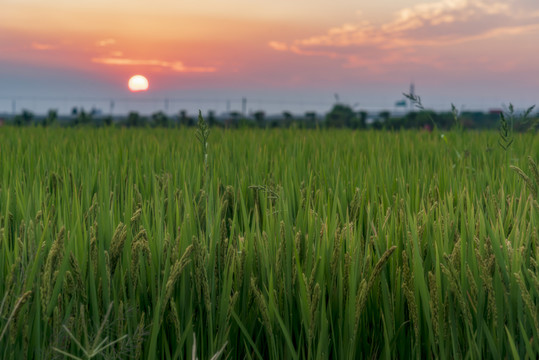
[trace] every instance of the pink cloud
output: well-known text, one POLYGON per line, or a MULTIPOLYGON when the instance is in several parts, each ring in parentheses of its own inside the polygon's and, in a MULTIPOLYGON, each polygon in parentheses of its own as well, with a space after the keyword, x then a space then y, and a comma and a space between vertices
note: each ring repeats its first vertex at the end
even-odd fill
POLYGON ((217 68, 213 67, 185 66, 182 62, 178 61, 172 61, 174 62, 153 59, 149 60, 123 58, 111 57, 105 58, 94 58, 91 60, 95 63, 98 63, 107 65, 126 66, 151 66, 169 69, 175 72, 192 73, 198 73, 213 72, 217 71, 217 68))
POLYGON ((367 21, 358 22, 358 24, 347 24, 329 29, 325 34, 299 39, 287 44, 277 41, 270 42, 270 47, 276 50, 287 51, 308 56, 321 56, 344 60, 344 67, 364 67, 380 70, 384 65, 402 63, 425 63, 434 67, 441 66, 443 61, 435 55, 425 55, 431 47, 441 49, 468 42, 481 41, 505 35, 520 35, 539 30, 539 13, 527 11, 517 7, 515 1, 481 0, 443 0, 433 3, 426 3, 403 9, 397 12, 393 20, 381 25, 374 25, 367 21))
POLYGON ((55 46, 49 44, 33 42, 31 45, 31 46, 33 49, 42 51, 51 50, 55 48, 55 46))
POLYGON ((286 43, 277 41, 270 41, 268 44, 268 46, 275 50, 280 51, 286 51, 288 50, 288 46, 286 43))
POLYGON ((96 45, 100 47, 104 47, 109 46, 116 44, 116 40, 111 38, 106 38, 108 39, 103 39, 96 42, 96 45))

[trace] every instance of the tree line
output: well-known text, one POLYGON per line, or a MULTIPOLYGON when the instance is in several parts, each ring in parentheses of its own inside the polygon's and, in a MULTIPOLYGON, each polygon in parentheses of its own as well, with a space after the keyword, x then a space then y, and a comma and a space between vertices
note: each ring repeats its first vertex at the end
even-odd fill
MULTIPOLYGON (((336 103, 328 113, 321 115, 314 112, 307 112, 301 115, 296 115, 286 111, 278 115, 269 117, 262 111, 257 111, 246 117, 238 112, 231 112, 224 116, 216 116, 215 112, 209 111, 205 116, 207 122, 210 126, 228 128, 324 128, 374 129, 383 130, 418 129, 432 130, 433 128, 446 129, 457 127, 465 129, 491 129, 499 127, 500 117, 505 116, 503 111, 492 111, 487 113, 478 111, 458 112, 453 111, 447 112, 437 112, 430 110, 410 111, 400 116, 394 116, 388 111, 382 111, 374 114, 363 111, 356 111, 346 104, 336 103)), ((98 114, 97 112, 74 108, 69 116, 59 116, 58 110, 49 110, 45 116, 37 116, 29 110, 25 110, 9 119, 2 121, 6 124, 17 126, 89 126, 144 127, 160 127, 164 128, 196 126, 197 115, 188 113, 184 109, 175 115, 168 115, 161 111, 145 116, 133 111, 124 116, 118 117, 98 114)), ((521 131, 538 128, 539 122, 539 114, 529 112, 524 116, 514 116, 510 113, 515 131, 521 131)))

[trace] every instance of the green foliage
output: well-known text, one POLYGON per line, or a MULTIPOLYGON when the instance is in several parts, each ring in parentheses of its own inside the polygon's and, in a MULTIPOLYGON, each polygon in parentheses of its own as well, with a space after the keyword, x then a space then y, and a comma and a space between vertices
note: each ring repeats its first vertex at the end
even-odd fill
MULTIPOLYGON (((424 107, 419 96, 405 94, 418 111, 411 111, 406 114, 392 117, 390 111, 385 110, 371 115, 376 117, 372 124, 366 125, 369 114, 365 111, 356 112, 350 106, 338 103, 325 115, 309 112, 300 115, 285 111, 278 116, 267 117, 263 111, 257 111, 248 116, 236 111, 232 111, 225 117, 218 118, 213 111, 209 111, 206 117, 207 124, 211 127, 242 128, 290 128, 313 129, 321 127, 336 128, 365 129, 365 128, 398 130, 399 129, 454 129, 458 131, 465 129, 490 129, 499 128, 500 122, 498 112, 484 113, 480 111, 469 111, 459 112, 453 104, 450 112, 435 112, 424 107)), ((162 111, 157 111, 149 117, 142 116, 136 112, 131 112, 123 117, 108 115, 99 114, 95 109, 87 113, 84 109, 73 108, 70 118, 59 116, 57 110, 50 110, 46 116, 37 116, 26 110, 11 119, 7 118, 9 124, 20 126, 29 126, 37 123, 46 127, 54 124, 60 126, 91 126, 95 127, 115 125, 121 127, 144 127, 148 126, 165 128, 178 126, 193 127, 197 126, 197 121, 184 110, 180 111, 178 116, 170 117, 162 111)), ((513 115, 515 119, 512 129, 516 132, 534 131, 539 123, 537 116, 531 114, 535 107, 531 107, 517 116, 513 115)), ((509 125, 512 119, 508 119, 509 125)))
POLYGON ((208 149, 208 140, 210 132, 208 124, 207 124, 202 115, 200 109, 199 111, 198 120, 196 132, 196 137, 199 142, 201 146, 202 156, 205 162, 206 161, 208 149))
POLYGON ((170 122, 168 117, 164 112, 160 111, 153 114, 152 113, 151 119, 152 125, 156 127, 165 127, 165 128, 170 126, 170 122))
POLYGON ((49 110, 46 117, 43 121, 42 124, 44 127, 53 125, 57 123, 58 117, 58 111, 56 110, 49 110))
POLYGON ((91 124, 93 120, 93 116, 92 113, 89 113, 87 112, 83 109, 81 109, 78 113, 77 118, 74 124, 75 125, 89 125, 91 124))
POLYGON ((535 107, 534 105, 525 110, 520 116, 517 115, 512 103, 510 103, 506 114, 500 112, 499 139, 498 143, 506 152, 513 142, 513 130, 515 123, 526 124, 529 122, 529 118, 531 113, 535 107))
POLYGON ((129 127, 138 127, 145 126, 147 122, 148 121, 137 112, 135 111, 130 111, 125 121, 125 125, 129 127))
POLYGON ((528 157, 528 163, 531 176, 528 176, 523 170, 516 166, 511 166, 512 169, 515 170, 524 181, 532 195, 533 199, 535 199, 534 204, 539 211, 539 207, 536 202, 539 201, 539 170, 537 166, 532 157, 528 157))
POLYGON ((23 109, 21 113, 21 114, 16 115, 14 119, 14 124, 17 126, 26 126, 31 125, 32 122, 34 118, 34 114, 30 111, 25 109, 23 109))
POLYGON ((438 127, 434 119, 432 111, 428 111, 423 105, 420 96, 415 94, 409 93, 411 94, 403 93, 404 96, 412 103, 414 107, 420 110, 420 113, 425 115, 426 117, 430 122, 434 129, 437 129, 438 127))
POLYGON ((338 103, 333 106, 331 111, 326 115, 326 125, 329 127, 333 127, 340 128, 344 127, 353 128, 365 128, 365 123, 363 117, 359 117, 357 113, 355 113, 351 107, 343 104, 338 103))
POLYGON ((526 155, 539 153, 539 139, 531 133, 514 133, 511 149, 515 165, 528 164, 527 170, 506 171, 506 152, 497 147, 485 151, 485 144, 497 142, 498 132, 446 132, 451 146, 469 151, 459 163, 440 141, 440 134, 407 131, 395 132, 324 130, 210 130, 200 113, 197 129, 58 128, 4 127, 0 134, 0 356, 4 359, 119 359, 227 359, 510 358, 536 359, 539 352, 539 221, 537 165, 526 155), (211 156, 204 166, 200 155, 211 156))
POLYGON ((503 112, 500 115, 499 138, 498 142, 503 150, 507 151, 510 146, 513 142, 513 133, 514 111, 513 104, 509 104, 509 119, 506 118, 503 112))
MULTIPOLYGON (((81 343, 65 325, 62 326, 69 337, 83 354, 83 358, 78 357, 63 350, 53 347, 53 350, 65 356, 65 357, 77 360, 91 359, 101 355, 105 352, 106 349, 111 347, 127 338, 127 334, 113 341, 109 341, 108 337, 100 339, 111 312, 113 304, 111 303, 98 331, 94 338, 93 344, 88 337, 88 331, 86 322, 84 320, 84 316, 82 318, 82 326, 84 329, 84 333, 85 337, 83 346, 81 343)), ((84 315, 83 310, 82 313, 84 315)))
POLYGON ((462 131, 463 128, 462 123, 460 118, 460 114, 458 110, 454 104, 452 102, 451 104, 451 113, 453 117, 454 122, 453 129, 457 131, 462 131))

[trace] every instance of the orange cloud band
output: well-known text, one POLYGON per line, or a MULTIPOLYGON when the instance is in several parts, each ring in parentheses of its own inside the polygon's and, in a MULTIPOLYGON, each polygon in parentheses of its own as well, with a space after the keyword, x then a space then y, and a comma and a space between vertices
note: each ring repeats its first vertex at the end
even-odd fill
POLYGON ((193 67, 185 66, 182 62, 178 61, 172 62, 160 60, 141 60, 137 59, 117 58, 94 58, 91 60, 95 63, 98 63, 107 65, 126 66, 154 66, 171 69, 176 72, 191 73, 201 73, 216 72, 218 68, 212 67, 193 67))

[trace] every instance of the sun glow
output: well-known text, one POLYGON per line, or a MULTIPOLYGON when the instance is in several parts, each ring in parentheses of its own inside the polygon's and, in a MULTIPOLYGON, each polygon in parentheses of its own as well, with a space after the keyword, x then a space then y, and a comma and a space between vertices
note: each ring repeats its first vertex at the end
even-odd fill
POLYGON ((141 75, 134 75, 129 79, 128 83, 128 87, 131 92, 134 92, 147 91, 149 86, 149 82, 148 82, 147 78, 141 75))

